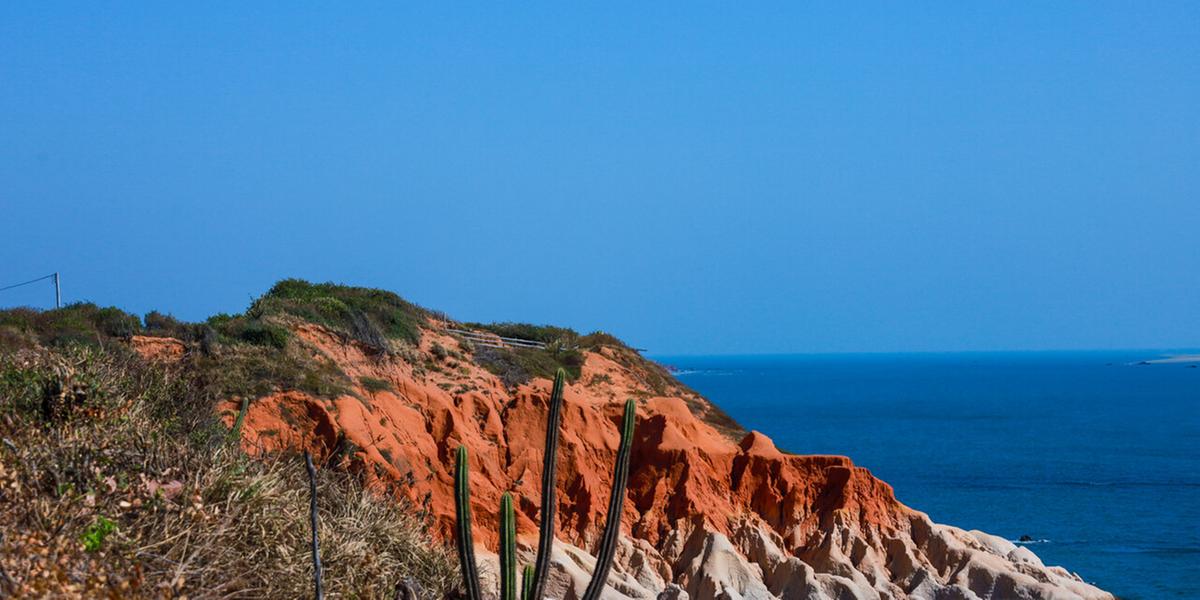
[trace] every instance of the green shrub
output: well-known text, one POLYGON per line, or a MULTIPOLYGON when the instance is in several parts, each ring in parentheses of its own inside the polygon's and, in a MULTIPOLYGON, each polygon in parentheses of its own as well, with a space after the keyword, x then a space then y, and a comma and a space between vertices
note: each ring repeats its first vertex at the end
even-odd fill
POLYGON ((490 332, 500 336, 541 342, 546 345, 545 349, 525 348, 498 348, 466 343, 462 344, 463 349, 472 352, 475 361, 510 386, 524 383, 535 377, 552 378, 559 367, 565 370, 569 379, 573 381, 578 378, 585 356, 580 350, 580 336, 572 329, 555 326, 505 322, 488 324, 470 323, 465 327, 490 332))
POLYGON ((116 530, 116 524, 103 516, 97 516, 96 520, 89 526, 85 530, 81 537, 85 550, 92 552, 98 551, 103 545, 106 538, 116 530))
POLYGON ((240 396, 258 397, 282 390, 298 390, 307 392, 319 397, 333 398, 350 393, 352 381, 332 361, 316 359, 298 344, 287 343, 281 347, 270 342, 259 345, 250 343, 239 337, 230 339, 222 332, 218 351, 197 353, 190 357, 189 370, 197 374, 197 382, 210 397, 225 398, 240 396))
POLYGON ((239 333, 240 338, 252 344, 262 346, 268 346, 280 349, 285 348, 291 332, 282 326, 258 322, 248 324, 239 333))
POLYGON ((500 336, 536 341, 548 344, 557 342, 566 345, 574 345, 579 336, 577 332, 568 328, 546 325, 536 325, 525 323, 504 322, 487 324, 475 323, 465 324, 468 328, 484 330, 500 336))
POLYGON ((219 313, 209 317, 206 321, 206 324, 214 328, 219 328, 225 326, 232 321, 241 317, 225 313, 219 313))
POLYGON ((594 374, 586 385, 591 386, 602 385, 608 386, 613 384, 613 380, 611 376, 607 374, 594 374))
POLYGON ((607 346, 621 348, 627 348, 628 346, 614 335, 603 331, 595 331, 579 338, 578 342, 580 347, 586 349, 595 349, 603 346, 607 346))
POLYGON ((100 307, 92 303, 79 302, 58 309, 42 311, 26 308, 19 308, 0 311, 0 327, 10 332, 35 338, 43 344, 62 346, 77 343, 94 345, 112 337, 126 337, 142 332, 141 319, 114 307, 100 307))
POLYGON ((583 354, 577 350, 565 350, 557 352, 528 348, 497 348, 485 346, 478 346, 474 355, 475 362, 499 377, 508 387, 525 383, 534 377, 553 378, 557 369, 561 368, 566 371, 568 379, 572 381, 578 379, 584 359, 583 354))
POLYGON ((41 339, 52 345, 64 346, 75 343, 84 344, 98 343, 100 339, 99 332, 94 323, 90 321, 82 311, 72 305, 66 308, 42 313, 36 327, 36 332, 41 339))
POLYGON ((288 314, 339 330, 372 347, 386 347, 388 339, 398 339, 413 344, 420 343, 420 326, 426 322, 427 311, 404 300, 394 293, 376 289, 347 286, 330 283, 315 284, 299 279, 285 279, 275 284, 266 294, 255 301, 247 313, 250 317, 257 318, 273 314, 288 314))
POLYGON ((102 333, 115 337, 126 337, 140 333, 142 329, 140 319, 136 316, 125 312, 115 307, 95 308, 94 321, 97 327, 102 333))
POLYGON ((202 325, 189 324, 181 321, 169 314, 164 314, 157 311, 152 311, 143 316, 144 329, 146 334, 165 337, 172 337, 187 341, 193 341, 203 338, 202 325))
POLYGON ((27 330, 32 331, 39 315, 39 311, 31 308, 23 307, 16 308, 0 311, 0 327, 11 327, 20 330, 27 330))
POLYGON ((361 376, 359 381, 363 388, 369 392, 374 393, 382 391, 392 391, 392 384, 386 380, 367 376, 361 376))

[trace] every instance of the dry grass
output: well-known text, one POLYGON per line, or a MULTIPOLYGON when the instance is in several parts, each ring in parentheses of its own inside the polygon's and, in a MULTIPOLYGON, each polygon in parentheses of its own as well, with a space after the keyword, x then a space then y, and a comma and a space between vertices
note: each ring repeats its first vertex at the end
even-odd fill
MULTIPOLYGON (((308 542, 308 487, 302 460, 295 456, 249 459, 230 439, 192 383, 176 372, 115 351, 71 347, 0 354, 0 547, 0 597, 91 597, 296 598, 311 596, 312 576, 308 542)), ((441 598, 452 591, 457 576, 454 557, 445 546, 432 542, 414 510, 362 489, 351 476, 331 470, 320 471, 320 535, 328 597, 391 598, 402 578, 414 579, 427 597, 441 598)))

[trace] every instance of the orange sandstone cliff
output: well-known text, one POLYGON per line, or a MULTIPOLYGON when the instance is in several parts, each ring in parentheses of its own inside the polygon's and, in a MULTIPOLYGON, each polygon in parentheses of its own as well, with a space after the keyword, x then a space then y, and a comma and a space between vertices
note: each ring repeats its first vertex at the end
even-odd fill
MULTIPOLYGON (((764 433, 743 431, 719 409, 628 348, 615 344, 586 350, 579 377, 566 388, 559 459, 559 515, 551 592, 554 598, 578 598, 590 575, 592 550, 602 528, 618 440, 617 426, 624 398, 639 398, 631 477, 623 515, 623 539, 605 597, 862 599, 913 598, 966 600, 1000 598, 1104 599, 1113 597, 1059 567, 1046 567, 1033 553, 995 536, 931 523, 927 516, 897 502, 891 487, 843 456, 805 456, 781 453, 764 433)), ((291 389, 252 399, 242 427, 243 446, 252 453, 306 447, 331 465, 360 471, 369 482, 387 483, 431 515, 437 535, 445 536, 453 525, 452 452, 461 443, 470 448, 476 538, 482 558, 496 548, 496 509, 503 491, 517 494, 519 545, 527 560, 536 541, 545 422, 550 382, 539 378, 511 387, 462 353, 443 351, 467 345, 436 325, 422 326, 419 346, 403 353, 380 352, 323 327, 294 319, 287 326, 314 359, 333 363, 356 384, 345 394, 329 400, 291 389)), ((180 351, 177 344, 145 337, 133 345, 158 360, 174 360, 180 351)), ((231 425, 242 401, 230 397, 220 408, 231 425)))

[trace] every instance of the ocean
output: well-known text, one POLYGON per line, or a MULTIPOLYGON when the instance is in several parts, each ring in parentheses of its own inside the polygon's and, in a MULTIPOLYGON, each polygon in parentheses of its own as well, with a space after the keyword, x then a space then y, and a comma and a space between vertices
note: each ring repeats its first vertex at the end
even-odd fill
POLYGON ((654 359, 679 369, 678 378, 721 406, 744 426, 767 434, 789 452, 846 455, 892 485, 901 502, 929 514, 936 522, 989 532, 1015 541, 1029 535, 1031 549, 1049 565, 1060 565, 1124 599, 1200 598, 1200 369, 1186 364, 1137 364, 1160 352, 1094 352, 702 356, 661 356, 654 359))

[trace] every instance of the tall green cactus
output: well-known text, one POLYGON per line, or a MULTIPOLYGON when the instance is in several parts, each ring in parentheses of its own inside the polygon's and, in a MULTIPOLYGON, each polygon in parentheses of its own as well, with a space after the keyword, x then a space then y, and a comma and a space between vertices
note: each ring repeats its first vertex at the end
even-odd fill
MULTIPOLYGON (((557 483, 556 468, 565 372, 560 368, 556 375, 549 405, 542 485, 542 520, 539 527, 539 545, 535 564, 524 567, 520 600, 543 600, 554 539, 557 483)), ((636 422, 636 402, 630 398, 625 405, 619 446, 606 522, 597 554, 596 570, 581 600, 597 600, 603 590, 615 556, 628 480, 630 458, 636 422)), ((459 446, 455 474, 456 540, 467 600, 481 600, 472 536, 467 453, 465 446, 459 446)), ((501 589, 500 600, 517 600, 515 536, 515 514, 511 492, 502 495, 500 511, 500 561, 501 589)))
POLYGON ((517 583, 516 577, 515 516, 512 497, 511 493, 505 493, 501 497, 499 530, 500 534, 499 546, 500 580, 500 600, 516 600, 517 583))
POLYGON ((614 556, 619 535, 626 488, 628 482, 629 464, 636 421, 636 401, 631 399, 626 402, 623 418, 619 450, 614 468, 614 478, 605 527, 601 539, 601 544, 596 555, 596 568, 581 600, 597 600, 605 586, 614 556))
POLYGON ((562 368, 557 370, 548 407, 543 470, 541 491, 542 495, 538 550, 535 562, 534 571, 529 600, 541 600, 544 596, 555 532, 555 520, 557 500, 557 479, 556 468, 564 385, 566 373, 562 368))
POLYGON ((474 552, 470 502, 468 453, 466 446, 459 446, 456 457, 455 478, 456 542, 464 584, 465 592, 467 600, 482 600, 478 575, 474 552))

